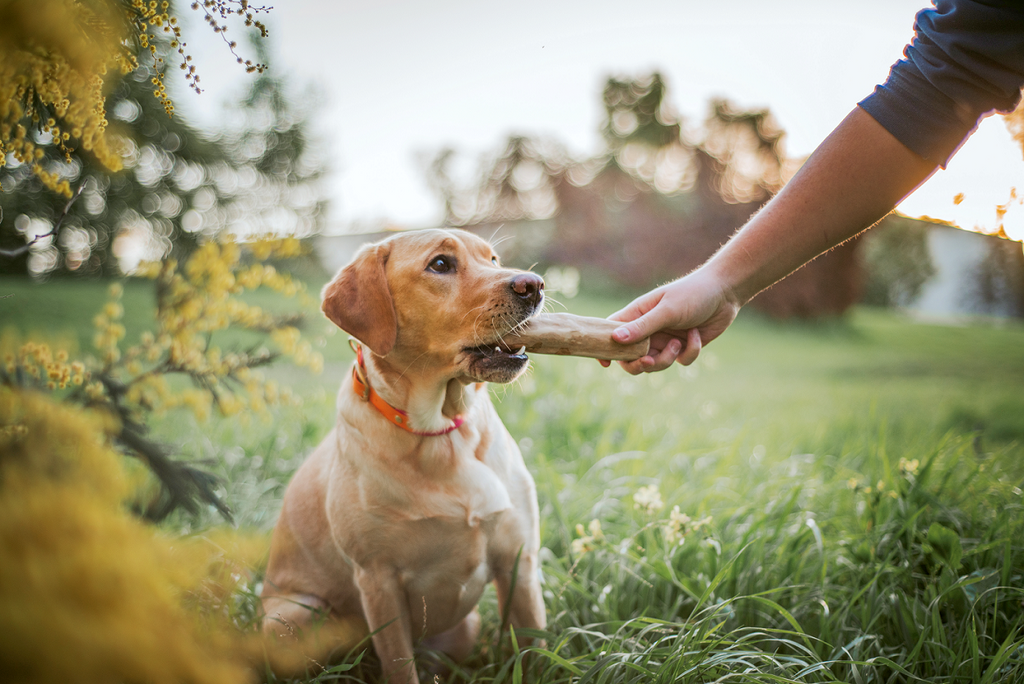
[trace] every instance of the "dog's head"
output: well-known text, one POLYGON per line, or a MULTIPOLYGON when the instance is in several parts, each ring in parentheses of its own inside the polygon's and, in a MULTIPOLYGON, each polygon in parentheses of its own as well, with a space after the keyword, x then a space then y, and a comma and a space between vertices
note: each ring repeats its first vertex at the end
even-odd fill
POLYGON ((363 248, 323 290, 322 310, 331 321, 356 338, 377 355, 404 366, 425 364, 442 372, 473 381, 510 382, 521 373, 529 362, 523 350, 509 349, 501 338, 541 309, 544 297, 544 281, 534 273, 502 268, 490 243, 468 232, 456 230, 431 230, 402 234, 363 248))

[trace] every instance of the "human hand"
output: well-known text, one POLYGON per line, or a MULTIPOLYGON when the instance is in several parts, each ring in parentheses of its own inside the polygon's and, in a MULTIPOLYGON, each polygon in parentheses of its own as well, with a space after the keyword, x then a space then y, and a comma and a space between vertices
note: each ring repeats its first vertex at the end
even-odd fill
MULTIPOLYGON (((655 289, 638 298, 621 310, 609 316, 609 320, 620 321, 625 324, 613 332, 613 340, 623 343, 649 338, 651 343, 649 354, 632 362, 618 362, 629 374, 664 370, 676 362, 688 366, 696 360, 703 346, 715 339, 731 324, 740 309, 740 305, 724 285, 706 269, 702 268, 678 280, 655 289)), ((606 368, 611 362, 601 361, 606 368)))

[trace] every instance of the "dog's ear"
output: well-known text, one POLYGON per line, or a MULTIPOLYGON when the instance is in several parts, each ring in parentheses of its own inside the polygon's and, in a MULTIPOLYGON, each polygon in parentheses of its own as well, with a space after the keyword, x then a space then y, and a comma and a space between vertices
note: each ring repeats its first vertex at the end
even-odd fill
POLYGON ((397 318, 391 294, 386 277, 385 268, 390 252, 389 245, 374 245, 361 250, 350 264, 341 270, 335 278, 325 286, 322 292, 322 311, 331 321, 363 343, 379 356, 388 355, 397 340, 397 318))

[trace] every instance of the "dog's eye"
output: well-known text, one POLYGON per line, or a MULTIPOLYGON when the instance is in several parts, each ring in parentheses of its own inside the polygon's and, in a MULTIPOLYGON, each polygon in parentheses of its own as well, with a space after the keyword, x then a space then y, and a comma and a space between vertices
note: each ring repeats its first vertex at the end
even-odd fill
POLYGON ((429 270, 435 273, 443 274, 453 270, 453 264, 449 257, 443 256, 438 256, 433 259, 428 266, 428 270, 429 270))

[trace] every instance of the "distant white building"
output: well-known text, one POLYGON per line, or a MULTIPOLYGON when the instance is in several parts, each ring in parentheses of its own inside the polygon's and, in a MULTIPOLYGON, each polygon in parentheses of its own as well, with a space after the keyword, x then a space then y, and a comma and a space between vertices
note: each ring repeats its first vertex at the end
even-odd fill
POLYGON ((927 236, 927 244, 931 260, 936 272, 923 286, 919 296, 907 308, 915 314, 931 318, 953 318, 978 315, 1011 317, 1018 314, 1017 304, 1007 292, 1004 297, 986 306, 979 299, 978 274, 992 247, 992 241, 1002 240, 995 237, 934 223, 929 229, 927 236))

